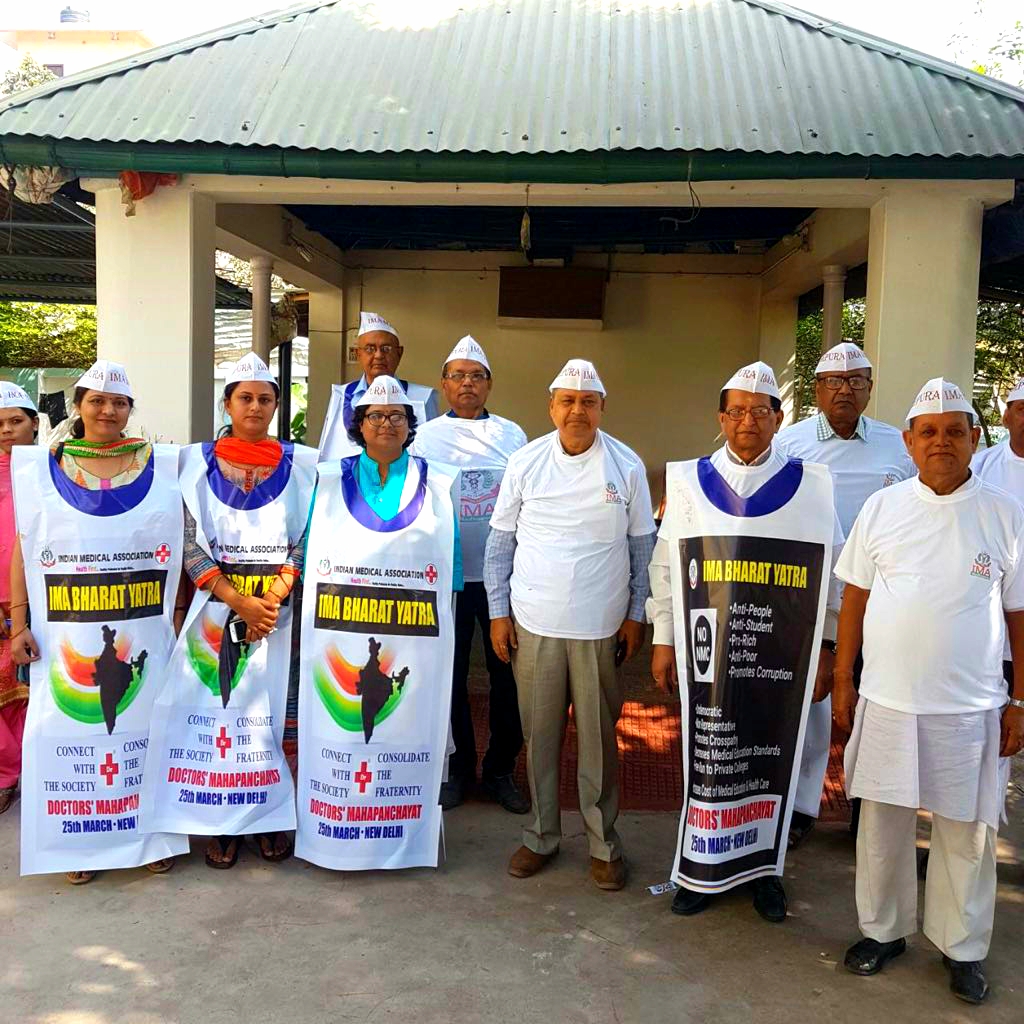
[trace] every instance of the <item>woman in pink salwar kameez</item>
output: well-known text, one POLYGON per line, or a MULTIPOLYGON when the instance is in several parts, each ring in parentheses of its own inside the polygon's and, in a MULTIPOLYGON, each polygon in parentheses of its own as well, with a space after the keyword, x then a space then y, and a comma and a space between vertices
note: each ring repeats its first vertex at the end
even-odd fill
POLYGON ((0 814, 9 808, 16 794, 21 771, 22 736, 28 700, 28 687, 18 680, 16 668, 12 661, 9 641, 10 601, 10 565, 13 546, 16 535, 11 479, 11 450, 14 445, 33 444, 38 426, 38 413, 35 405, 24 390, 9 382, 0 382, 0 814))

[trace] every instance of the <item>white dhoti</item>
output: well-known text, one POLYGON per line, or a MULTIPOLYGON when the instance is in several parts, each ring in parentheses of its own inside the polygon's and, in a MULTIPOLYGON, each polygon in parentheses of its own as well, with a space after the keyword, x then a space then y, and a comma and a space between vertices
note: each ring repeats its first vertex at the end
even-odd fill
POLYGON ((999 757, 1000 712, 994 710, 955 715, 916 715, 890 710, 862 698, 858 704, 853 732, 846 753, 847 794, 862 799, 857 845, 856 898, 860 929, 865 936, 884 943, 912 935, 917 931, 916 829, 918 808, 932 812, 931 850, 925 886, 924 934, 949 958, 956 961, 984 960, 989 948, 996 899, 996 834, 1005 791, 1006 770, 999 757))
POLYGON ((811 704, 808 712, 794 804, 794 811, 818 818, 824 782, 829 759, 832 721, 831 712, 831 696, 820 702, 811 704))

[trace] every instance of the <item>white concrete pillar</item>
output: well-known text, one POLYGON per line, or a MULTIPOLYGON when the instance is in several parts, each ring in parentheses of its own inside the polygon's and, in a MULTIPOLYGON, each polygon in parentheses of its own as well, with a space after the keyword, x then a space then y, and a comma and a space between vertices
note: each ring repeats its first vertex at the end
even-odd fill
POLYGON ((823 340, 822 349, 826 351, 842 341, 842 315, 845 296, 846 266, 834 264, 823 267, 823 340))
POLYGON ((307 416, 306 444, 317 446, 333 383, 343 383, 345 365, 344 302, 342 289, 324 284, 309 291, 309 326, 307 416))
POLYGON ((868 266, 865 349, 874 366, 875 382, 868 414, 900 426, 916 391, 925 380, 941 375, 956 382, 969 395, 973 384, 974 356, 983 204, 980 200, 923 192, 894 194, 878 202, 871 208, 868 266))
POLYGON ((759 358, 774 369, 779 386, 786 423, 792 423, 798 412, 794 384, 795 374, 796 328, 798 316, 798 299, 793 297, 774 300, 763 300, 761 304, 760 321, 759 358))
POLYGON ((259 254, 251 257, 252 281, 252 350, 265 361, 269 363, 271 344, 271 275, 274 264, 273 258, 265 254, 259 254))
POLYGON ((96 194, 96 243, 98 354, 126 365, 137 405, 131 425, 157 441, 184 443, 210 439, 213 429, 213 341, 215 286, 215 202, 182 187, 159 187, 153 194, 137 202, 135 217, 125 217, 117 180, 89 180, 85 186, 96 194))

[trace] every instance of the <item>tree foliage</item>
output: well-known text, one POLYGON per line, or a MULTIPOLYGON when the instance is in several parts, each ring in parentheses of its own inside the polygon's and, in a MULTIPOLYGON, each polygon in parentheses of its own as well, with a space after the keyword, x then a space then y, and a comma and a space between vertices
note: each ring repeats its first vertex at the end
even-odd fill
POLYGON ((57 76, 47 68, 36 61, 30 53, 26 53, 18 67, 7 71, 0 80, 0 95, 10 95, 45 83, 54 80, 57 76))
POLYGON ((15 367, 88 367, 96 358, 96 307, 26 302, 0 302, 0 365, 15 367))

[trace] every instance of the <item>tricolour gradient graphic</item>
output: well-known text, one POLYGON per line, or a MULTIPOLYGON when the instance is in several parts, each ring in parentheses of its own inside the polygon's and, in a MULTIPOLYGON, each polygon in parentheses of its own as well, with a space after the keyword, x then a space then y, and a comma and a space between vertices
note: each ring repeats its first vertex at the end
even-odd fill
MULTIPOLYGON (((325 708, 340 727, 350 732, 361 732, 364 728, 362 716, 362 698, 356 690, 361 668, 351 664, 342 656, 335 645, 331 643, 324 652, 323 661, 314 667, 314 680, 317 692, 325 708)), ((401 701, 404 688, 400 689, 393 682, 391 695, 374 718, 374 723, 379 724, 389 717, 401 701)), ((382 673, 389 674, 395 658, 390 652, 382 652, 379 663, 382 673)))

